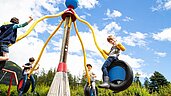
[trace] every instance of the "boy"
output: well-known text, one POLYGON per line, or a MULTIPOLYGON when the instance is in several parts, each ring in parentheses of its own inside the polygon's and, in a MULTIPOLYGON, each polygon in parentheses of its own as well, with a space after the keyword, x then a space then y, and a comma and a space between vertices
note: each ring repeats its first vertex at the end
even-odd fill
POLYGON ((24 27, 30 23, 33 19, 32 17, 28 17, 30 18, 29 21, 26 22, 22 24, 19 24, 19 19, 15 17, 13 17, 12 19, 11 17, 10 23, 12 24, 2 25, 0 28, 0 53, 2 53, 2 56, 0 56, 0 61, 7 61, 9 59, 8 55, 9 51, 8 46, 10 44, 14 44, 16 40, 17 36, 17 28, 19 28, 24 27))
MULTIPOLYGON (((95 85, 95 81, 96 75, 92 72, 91 68, 92 70, 92 65, 91 64, 87 64, 88 72, 88 73, 90 76, 91 83, 93 90, 93 91, 95 95, 96 96, 97 96, 96 93, 95 85)), ((84 71, 84 76, 86 79, 87 76, 85 72, 84 71)), ((87 83, 84 88, 85 89, 88 85, 88 83, 87 83)), ((85 96, 86 96, 86 95, 85 94, 85 96)))
POLYGON ((109 78, 107 69, 108 65, 109 67, 111 63, 117 60, 118 60, 118 55, 119 57, 120 50, 125 51, 125 47, 121 44, 117 42, 116 37, 112 36, 114 35, 110 35, 107 37, 107 41, 111 44, 112 44, 112 46, 110 52, 107 52, 103 50, 106 55, 108 55, 108 57, 106 61, 104 63, 101 69, 102 69, 103 75, 103 84, 99 85, 100 88, 108 88, 111 86, 108 84, 109 78))
MULTIPOLYGON (((20 90, 19 96, 22 96, 22 94, 24 90, 28 77, 28 75, 32 67, 32 63, 33 64, 35 60, 32 56, 30 59, 29 57, 29 63, 24 64, 22 67, 24 67, 22 75, 23 75, 24 79, 23 85, 22 86, 20 90)), ((32 83, 32 88, 31 92, 34 92, 35 86, 35 80, 32 74, 30 75, 30 79, 32 83)), ((37 67, 34 71, 39 69, 39 67, 37 67)))

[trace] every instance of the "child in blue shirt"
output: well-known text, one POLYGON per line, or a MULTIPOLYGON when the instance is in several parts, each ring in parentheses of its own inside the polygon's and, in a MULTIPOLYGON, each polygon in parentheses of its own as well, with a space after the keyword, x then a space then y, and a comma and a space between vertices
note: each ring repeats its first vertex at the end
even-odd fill
POLYGON ((29 17, 29 21, 26 22, 22 24, 19 24, 19 19, 15 17, 13 17, 12 19, 11 17, 10 23, 12 24, 2 25, 0 28, 0 53, 2 53, 2 56, 0 56, 0 61, 6 61, 10 58, 8 56, 9 50, 8 48, 9 44, 14 44, 16 42, 17 34, 17 29, 23 27, 24 27, 30 23, 33 19, 32 17, 29 17))

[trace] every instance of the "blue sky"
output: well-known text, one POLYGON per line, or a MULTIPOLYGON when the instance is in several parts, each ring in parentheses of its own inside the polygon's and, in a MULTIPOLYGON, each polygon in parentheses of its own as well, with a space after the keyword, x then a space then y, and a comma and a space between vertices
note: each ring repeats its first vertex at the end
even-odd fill
MULTIPOLYGON (((121 53, 120 59, 124 60, 130 64, 133 69, 134 73, 140 73, 141 81, 146 77, 150 77, 154 71, 158 71, 165 76, 168 81, 171 81, 170 71, 171 51, 170 49, 171 45, 171 25, 170 21, 171 11, 171 0, 79 0, 79 6, 75 10, 79 17, 89 22, 93 26, 97 39, 99 45, 102 49, 109 50, 111 46, 107 43, 106 38, 109 34, 115 35, 120 42, 126 47, 126 51, 121 53)), ((33 22, 46 15, 53 15, 65 10, 66 6, 64 4, 65 0, 0 0, 0 12, 4 14, 0 14, 0 21, 1 25, 4 22, 9 21, 11 17, 15 16, 19 18, 21 23, 27 21, 29 16, 32 16, 34 19, 32 23, 26 27, 18 30, 18 36, 26 32, 33 22)), ((31 33, 27 37, 10 47, 10 60, 15 62, 21 66, 25 63, 28 62, 28 58, 32 56, 36 58, 40 52, 41 48, 48 37, 53 31, 59 23, 61 17, 50 19, 44 20, 38 24, 31 33)), ((87 26, 83 24, 76 20, 78 29, 81 36, 83 40, 87 54, 87 63, 92 63, 94 72, 98 75, 97 79, 101 79, 101 67, 104 61, 104 60, 96 48, 93 40, 91 32, 87 26)), ((61 47, 61 43, 64 29, 63 30, 63 24, 60 29, 52 39, 47 46, 39 63, 41 69, 49 70, 51 68, 56 68, 59 62, 59 59, 61 47)), ((73 27, 72 27, 69 45, 69 50, 68 57, 67 61, 68 69, 71 73, 77 76, 81 76, 84 69, 83 64, 83 56, 80 44, 76 35, 73 27)))

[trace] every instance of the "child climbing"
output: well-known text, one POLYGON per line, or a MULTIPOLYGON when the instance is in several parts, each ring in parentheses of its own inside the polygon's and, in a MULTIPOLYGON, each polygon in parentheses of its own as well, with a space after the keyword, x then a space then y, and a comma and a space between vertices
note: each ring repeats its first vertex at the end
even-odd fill
POLYGON ((23 27, 24 27, 30 23, 30 22, 34 19, 30 16, 28 21, 22 24, 19 24, 19 19, 15 17, 11 18, 10 23, 11 24, 2 25, 0 28, 0 53, 2 53, 2 56, 0 56, 0 61, 7 61, 9 59, 8 55, 9 51, 8 47, 10 44, 14 44, 16 42, 17 34, 17 29, 23 27))

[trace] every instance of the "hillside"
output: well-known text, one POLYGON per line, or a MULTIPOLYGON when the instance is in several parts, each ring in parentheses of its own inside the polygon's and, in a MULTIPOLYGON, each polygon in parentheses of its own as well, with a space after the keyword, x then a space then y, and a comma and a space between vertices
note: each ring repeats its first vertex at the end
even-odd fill
MULTIPOLYGON (((12 71, 15 71, 17 75, 18 79, 20 79, 21 78, 22 68, 15 63, 11 61, 7 61, 6 66, 5 64, 4 68, 12 71)), ((4 77, 0 82, 0 84, 9 84, 9 80, 10 80, 11 73, 7 73, 7 75, 6 73, 4 77)), ((0 80, 1 78, 4 74, 4 72, 0 71, 0 80)), ((14 79, 12 84, 15 84, 16 86, 14 79)))

